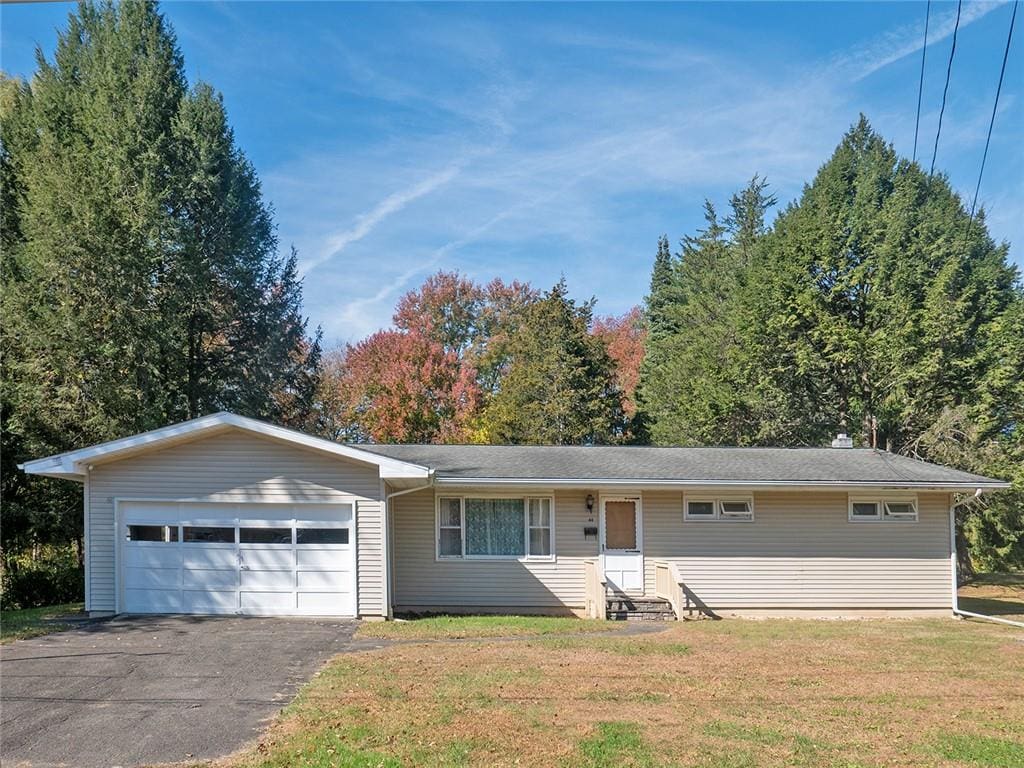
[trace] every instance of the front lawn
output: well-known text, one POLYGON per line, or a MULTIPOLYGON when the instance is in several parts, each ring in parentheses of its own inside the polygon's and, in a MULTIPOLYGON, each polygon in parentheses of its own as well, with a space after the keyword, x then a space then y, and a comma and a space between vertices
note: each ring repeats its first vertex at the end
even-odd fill
POLYGON ((479 617, 365 626, 361 633, 413 639, 366 653, 341 654, 310 682, 253 749, 218 764, 232 768, 415 766, 564 766, 666 768, 673 765, 736 768, 755 766, 1024 766, 1024 632, 1005 626, 949 619, 844 621, 736 620, 673 623, 662 632, 635 634, 542 631, 505 640, 463 639, 472 631, 505 637, 537 620, 479 617))
POLYGON ((7 643, 15 640, 43 635, 69 628, 70 624, 61 622, 60 619, 66 616, 81 615, 83 610, 83 602, 28 609, 3 611, 0 615, 0 643, 7 643))

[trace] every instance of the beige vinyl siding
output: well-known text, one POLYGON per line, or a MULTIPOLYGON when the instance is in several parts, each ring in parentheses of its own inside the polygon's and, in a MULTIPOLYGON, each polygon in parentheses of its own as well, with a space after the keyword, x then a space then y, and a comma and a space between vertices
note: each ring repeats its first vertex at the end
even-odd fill
POLYGON ((685 584, 712 609, 743 608, 951 608, 949 518, 949 496, 941 493, 919 494, 919 522, 848 522, 848 494, 817 492, 767 492, 754 494, 755 518, 753 522, 683 521, 683 493, 644 493, 645 590, 654 594, 654 560, 674 561, 685 584))
MULTIPOLYGON (((584 601, 583 559, 598 555, 597 538, 585 539, 583 527, 597 525, 596 506, 592 523, 585 506, 586 491, 555 492, 555 560, 436 560, 435 491, 429 489, 394 498, 391 503, 393 562, 395 592, 393 601, 397 610, 425 607, 494 607, 550 609, 583 608, 584 601)), ((446 492, 442 495, 460 495, 453 492, 446 492)))
POLYGON ((336 458, 244 432, 231 431, 97 466, 89 474, 89 581, 90 609, 94 611, 115 611, 114 500, 120 498, 175 499, 252 503, 331 502, 355 501, 358 581, 358 610, 361 615, 384 615, 380 481, 376 467, 336 458))

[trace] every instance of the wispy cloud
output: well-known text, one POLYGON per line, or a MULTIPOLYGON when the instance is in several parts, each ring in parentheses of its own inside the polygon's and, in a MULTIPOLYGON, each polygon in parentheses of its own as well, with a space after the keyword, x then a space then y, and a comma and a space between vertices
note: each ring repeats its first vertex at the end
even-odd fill
POLYGON ((371 233, 376 226, 414 201, 431 193, 449 183, 459 174, 464 161, 458 161, 407 188, 396 191, 385 198, 370 210, 358 216, 354 224, 349 228, 328 236, 324 247, 320 254, 300 263, 300 274, 304 275, 342 253, 349 245, 362 239, 371 233))
MULTIPOLYGON (((838 73, 849 74, 855 80, 863 79, 887 66, 921 50, 924 44, 924 31, 925 15, 922 7, 920 23, 904 25, 886 32, 860 47, 845 51, 832 62, 838 73)), ((937 12, 933 11, 929 24, 929 47, 951 37, 956 25, 956 11, 937 12)), ((968 2, 963 5, 960 14, 959 28, 963 29, 1006 3, 1001 2, 968 2)))

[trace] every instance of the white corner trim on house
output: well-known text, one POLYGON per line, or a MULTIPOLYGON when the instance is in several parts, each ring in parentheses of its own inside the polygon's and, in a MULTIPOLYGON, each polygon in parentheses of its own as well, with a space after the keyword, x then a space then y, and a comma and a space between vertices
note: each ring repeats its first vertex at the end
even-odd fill
POLYGON ((52 456, 26 462, 18 467, 29 474, 84 481, 89 464, 156 449, 229 429, 236 429, 358 462, 378 467, 381 479, 428 479, 432 473, 429 468, 380 455, 232 413, 220 412, 210 415, 124 438, 52 456))

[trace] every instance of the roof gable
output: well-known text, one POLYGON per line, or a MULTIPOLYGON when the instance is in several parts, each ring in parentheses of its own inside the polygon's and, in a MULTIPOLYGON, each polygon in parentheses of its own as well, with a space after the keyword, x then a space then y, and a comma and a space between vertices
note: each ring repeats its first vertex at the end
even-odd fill
POLYGON ((268 423, 226 412, 221 412, 147 432, 48 457, 25 462, 21 467, 26 473, 60 478, 83 479, 89 463, 113 461, 153 450, 157 450, 231 430, 238 430, 361 463, 378 467, 382 479, 428 479, 431 473, 429 468, 412 462, 371 452, 349 445, 341 444, 268 423))

